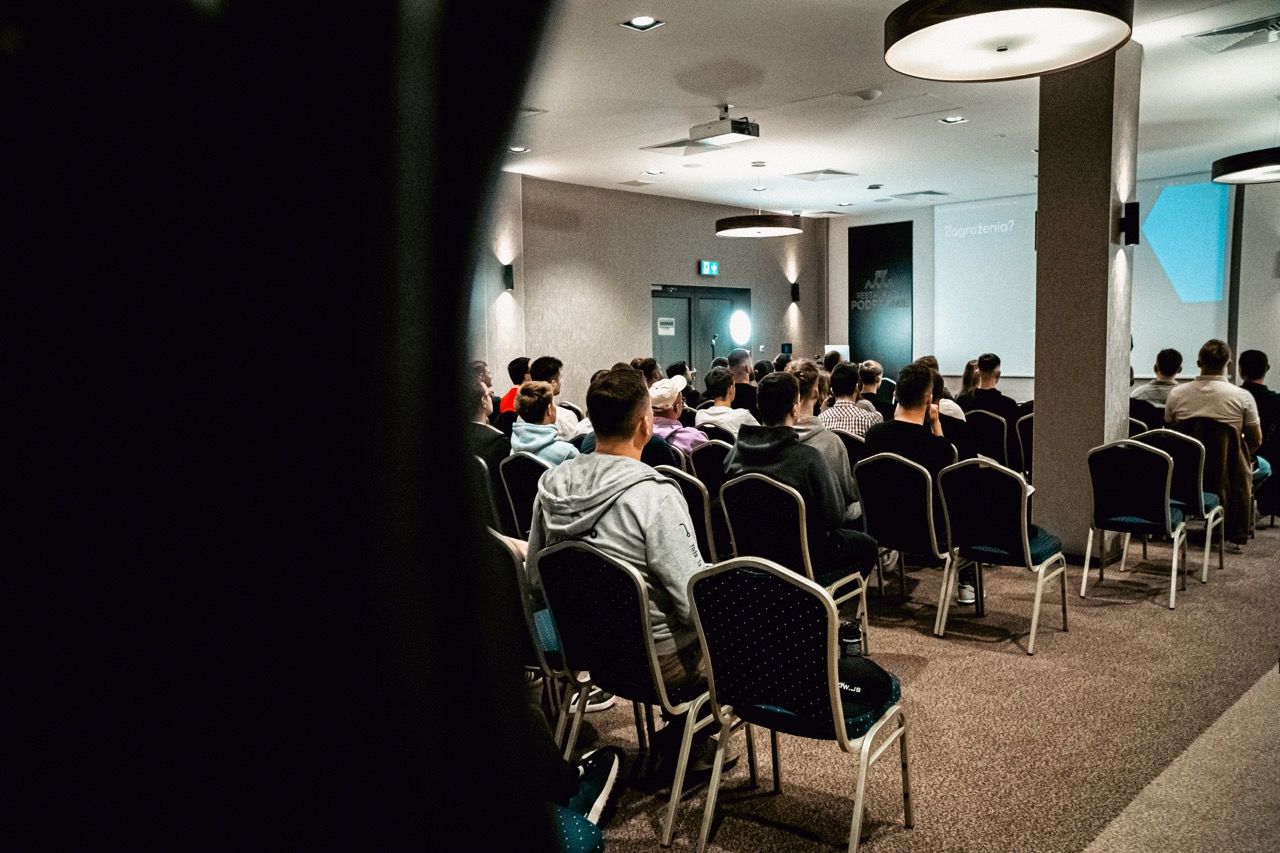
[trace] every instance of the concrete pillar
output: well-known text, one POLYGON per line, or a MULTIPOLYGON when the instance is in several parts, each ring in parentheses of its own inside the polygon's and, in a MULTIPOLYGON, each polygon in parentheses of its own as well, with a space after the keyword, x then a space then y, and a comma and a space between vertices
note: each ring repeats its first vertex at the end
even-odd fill
POLYGON ((1142 46, 1132 41, 1117 52, 1075 69, 1046 76, 1040 81, 1039 170, 1036 307, 1036 388, 1034 437, 1035 521, 1062 539, 1067 554, 1083 555, 1091 515, 1092 493, 1086 459, 1089 449, 1127 435, 1130 347, 1132 249, 1125 249, 1117 227, 1124 203, 1135 198, 1137 133, 1142 46))

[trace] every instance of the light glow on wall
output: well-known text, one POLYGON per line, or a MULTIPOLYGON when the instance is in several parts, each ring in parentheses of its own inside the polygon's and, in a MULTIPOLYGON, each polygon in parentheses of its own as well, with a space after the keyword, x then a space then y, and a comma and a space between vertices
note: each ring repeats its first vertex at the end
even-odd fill
POLYGON ((751 331, 751 322, 750 318, 745 311, 739 310, 731 314, 730 323, 730 334, 734 343, 738 346, 744 346, 750 341, 751 331))

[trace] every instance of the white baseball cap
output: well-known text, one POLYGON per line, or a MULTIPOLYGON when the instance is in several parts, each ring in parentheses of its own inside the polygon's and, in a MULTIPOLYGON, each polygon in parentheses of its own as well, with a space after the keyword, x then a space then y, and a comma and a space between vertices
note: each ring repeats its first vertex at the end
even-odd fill
POLYGON ((660 380, 650 387, 651 405, 654 410, 665 410, 673 407, 677 398, 681 396, 682 391, 687 387, 687 380, 682 376, 678 375, 660 380))

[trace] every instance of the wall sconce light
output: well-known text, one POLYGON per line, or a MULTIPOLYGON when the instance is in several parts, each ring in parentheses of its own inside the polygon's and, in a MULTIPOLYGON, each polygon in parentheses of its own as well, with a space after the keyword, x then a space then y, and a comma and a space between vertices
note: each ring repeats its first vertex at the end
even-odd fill
POLYGON ((502 268, 502 277, 505 289, 509 291, 514 289, 514 265, 510 264, 505 264, 502 268))
POLYGON ((800 301, 800 288, 798 283, 791 283, 791 303, 797 303, 800 301))
POLYGON ((1120 232, 1125 246, 1135 245, 1139 244, 1139 204, 1136 200, 1124 204, 1122 216, 1119 221, 1120 232))

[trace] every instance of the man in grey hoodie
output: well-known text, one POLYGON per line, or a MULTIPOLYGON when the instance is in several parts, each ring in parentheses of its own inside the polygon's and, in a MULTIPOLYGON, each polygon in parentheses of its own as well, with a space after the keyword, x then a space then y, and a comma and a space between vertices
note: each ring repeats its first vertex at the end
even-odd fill
POLYGON ((596 438, 595 452, 572 459, 547 472, 540 480, 529 541, 527 565, 531 580, 538 585, 537 561, 540 550, 566 540, 580 539, 635 567, 646 581, 650 604, 650 626, 664 680, 669 689, 687 685, 702 679, 702 660, 687 594, 687 584, 692 575, 704 568, 686 503, 676 483, 639 460, 653 432, 649 388, 638 370, 613 370, 592 383, 586 399, 596 438))
POLYGON ((831 470, 846 508, 845 517, 851 520, 860 516, 860 509, 857 505, 857 493, 847 452, 842 441, 823 424, 820 419, 811 413, 819 397, 819 371, 816 364, 807 358, 788 362, 784 371, 791 374, 797 379, 800 399, 800 414, 793 426, 801 442, 818 450, 831 470))

